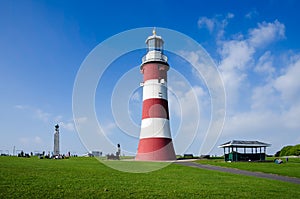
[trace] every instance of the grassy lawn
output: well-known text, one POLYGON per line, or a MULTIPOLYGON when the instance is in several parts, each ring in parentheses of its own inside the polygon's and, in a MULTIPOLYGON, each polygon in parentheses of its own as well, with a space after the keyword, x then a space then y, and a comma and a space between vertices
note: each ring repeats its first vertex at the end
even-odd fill
POLYGON ((244 170, 255 171, 270 173, 287 176, 295 177, 300 178, 300 158, 289 158, 289 162, 286 162, 284 158, 281 159, 285 162, 282 164, 276 164, 273 162, 232 162, 230 163, 220 159, 212 160, 199 160, 196 162, 203 164, 208 164, 225 167, 235 168, 244 170))
MULTIPOLYGON (((193 168, 172 164, 162 169, 148 173, 127 173, 114 170, 100 163, 95 158, 73 158, 65 160, 52 160, 32 158, 0 157, 0 198, 276 198, 300 198, 300 185, 271 180, 212 171, 193 168)), ((142 166, 146 164, 138 162, 115 161, 116 164, 123 164, 129 167, 135 164, 142 166)))

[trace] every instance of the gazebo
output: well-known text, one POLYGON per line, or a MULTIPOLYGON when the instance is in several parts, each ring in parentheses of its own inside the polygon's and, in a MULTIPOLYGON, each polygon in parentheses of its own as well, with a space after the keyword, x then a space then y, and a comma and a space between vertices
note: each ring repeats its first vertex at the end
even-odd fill
POLYGON ((224 150, 224 160, 227 161, 265 161, 266 151, 266 147, 268 147, 272 145, 258 141, 249 141, 233 140, 228 142, 227 142, 217 147, 225 149, 224 150))

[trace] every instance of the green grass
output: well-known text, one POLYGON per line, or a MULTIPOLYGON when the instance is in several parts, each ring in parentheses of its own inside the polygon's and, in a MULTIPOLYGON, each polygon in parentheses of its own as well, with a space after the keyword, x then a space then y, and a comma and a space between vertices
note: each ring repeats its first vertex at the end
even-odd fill
MULTIPOLYGON (((0 157, 0 198, 258 198, 300 198, 300 185, 278 181, 218 172, 187 167, 180 165, 172 164, 162 169, 147 173, 129 173, 117 171, 100 163, 95 158, 74 158, 63 160, 52 160, 32 158, 0 157)), ((117 161, 111 161, 110 164, 123 164, 124 167, 140 166, 141 167, 152 163, 117 161)))
POLYGON ((295 177, 300 178, 300 158, 289 158, 288 162, 287 163, 283 157, 282 160, 284 160, 284 164, 276 164, 273 162, 232 162, 230 163, 223 160, 199 160, 196 162, 203 164, 208 164, 225 167, 235 168, 245 170, 262 172, 267 173, 271 173, 286 176, 295 177))

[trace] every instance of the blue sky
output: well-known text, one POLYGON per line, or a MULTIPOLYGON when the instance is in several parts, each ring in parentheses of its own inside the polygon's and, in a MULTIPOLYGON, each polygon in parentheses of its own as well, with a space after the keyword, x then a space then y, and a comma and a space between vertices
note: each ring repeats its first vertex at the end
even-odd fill
MULTIPOLYGON (((53 135, 55 122, 61 124, 61 132, 62 152, 85 153, 85 149, 74 126, 72 108, 72 95, 75 78, 82 63, 89 53, 100 43, 110 37, 123 31, 144 27, 160 27, 172 29, 184 33, 202 45, 214 60, 222 76, 226 91, 227 102, 224 128, 217 145, 232 139, 253 139, 272 143, 269 153, 274 153, 283 146, 300 143, 300 81, 298 77, 300 70, 300 31, 298 25, 300 2, 294 1, 191 1, 174 3, 174 1, 129 1, 123 2, 105 1, 9 1, 0 1, 0 87, 2 92, 0 100, 0 119, 1 129, 0 150, 12 152, 14 145, 17 150, 34 151, 53 151, 53 135)), ((96 112, 103 125, 110 127, 112 139, 117 142, 130 143, 129 151, 133 151, 137 144, 137 139, 129 140, 117 140, 119 131, 110 117, 106 121, 101 119, 101 95, 104 91, 99 83, 96 95, 96 112)), ((118 64, 128 64, 124 73, 139 64, 143 51, 138 51, 116 60, 105 78, 117 78, 121 71, 116 69, 118 64), (112 75, 119 72, 116 76, 112 75)), ((209 97, 209 93, 199 79, 191 78, 190 80, 198 99, 209 97)), ((137 124, 138 120, 140 101, 139 90, 130 103, 133 119, 137 124)), ((172 67, 188 78, 192 77, 190 67, 181 68, 177 57, 170 55, 174 59, 172 67)), ((172 102, 171 123, 175 132, 177 119, 175 97, 172 102)), ((198 154, 201 141, 201 135, 186 152, 198 154)), ((190 90, 174 87, 179 81, 173 80, 172 89, 183 93, 181 97, 186 97, 190 90)), ((215 147, 210 154, 219 154, 223 151, 215 147)), ((137 83, 141 81, 141 76, 137 75, 137 83)), ((184 54, 188 57, 193 54, 184 54)), ((192 107, 183 107, 187 110, 192 107)), ((108 103, 111 97, 107 97, 108 103)), ((171 82, 173 77, 169 76, 171 82)), ((108 88, 106 92, 111 93, 108 88)))

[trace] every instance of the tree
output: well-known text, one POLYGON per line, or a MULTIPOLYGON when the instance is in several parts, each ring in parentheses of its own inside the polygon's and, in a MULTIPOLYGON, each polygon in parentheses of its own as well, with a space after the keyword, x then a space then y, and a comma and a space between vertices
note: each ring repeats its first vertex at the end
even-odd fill
POLYGON ((280 155, 280 152, 282 151, 277 151, 274 156, 277 157, 281 156, 280 155))
MULTIPOLYGON (((293 156, 291 155, 299 156, 300 154, 300 144, 293 146, 286 146, 282 148, 280 152, 280 156, 293 156)), ((278 152, 274 155, 276 156, 276 155, 278 152)))

